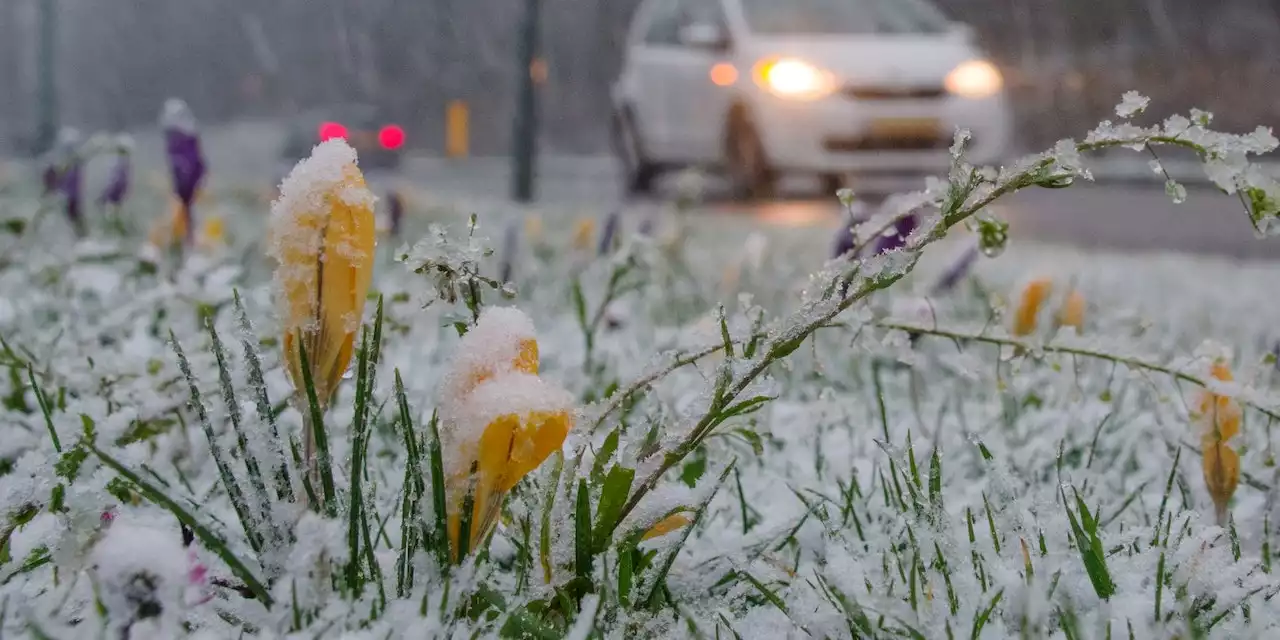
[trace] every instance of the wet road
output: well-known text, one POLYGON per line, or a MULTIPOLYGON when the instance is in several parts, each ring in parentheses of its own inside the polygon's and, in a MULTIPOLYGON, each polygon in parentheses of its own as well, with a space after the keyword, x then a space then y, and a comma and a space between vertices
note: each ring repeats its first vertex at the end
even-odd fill
MULTIPOLYGON (((993 208, 1010 223, 1014 241, 1031 240, 1083 248, 1131 252, 1193 252, 1245 259, 1280 259, 1280 240, 1255 240, 1240 200, 1205 186, 1190 185, 1187 201, 1175 205, 1165 194, 1160 182, 1081 183, 1065 190, 1032 189, 1007 197, 993 208)), ((611 157, 546 157, 538 163, 538 209, 566 208, 580 214, 603 213, 617 208, 635 213, 661 206, 673 194, 673 180, 667 180, 658 199, 623 200, 614 162, 611 157)), ((510 164, 507 158, 472 158, 459 161, 411 155, 396 176, 370 176, 371 182, 391 181, 431 199, 473 202, 486 208, 505 206, 509 186, 510 164)), ((762 226, 836 228, 840 209, 834 197, 820 197, 815 185, 799 179, 784 185, 784 197, 772 202, 743 204, 716 197, 715 179, 710 181, 709 198, 698 210, 712 225, 719 221, 762 226)), ((245 125, 207 136, 206 151, 214 178, 226 185, 254 181, 269 184, 287 170, 276 158, 279 142, 276 128, 270 125, 245 125)), ((913 190, 924 185, 917 177, 851 185, 874 201, 876 193, 913 190)), ((139 163, 161 169, 160 143, 145 136, 139 138, 139 163)))
MULTIPOLYGON (((1079 184, 1067 189, 1030 188, 999 201, 992 209, 1009 223, 1013 240, 1028 240, 1100 250, 1131 252, 1192 252, 1247 260, 1280 258, 1280 241, 1255 239, 1241 201, 1207 186, 1190 185, 1186 201, 1174 204, 1159 182, 1079 184)), ((814 185, 793 179, 778 200, 750 203, 734 202, 721 197, 712 179, 699 213, 739 223, 749 221, 764 226, 835 228, 840 219, 840 207, 834 197, 821 196, 814 185)), ((544 168, 539 190, 539 205, 545 207, 560 203, 578 209, 640 211, 660 206, 675 193, 669 181, 656 198, 622 199, 610 160, 602 159, 591 164, 586 161, 544 168)), ((402 178, 419 189, 462 197, 504 197, 508 187, 506 167, 497 159, 489 162, 471 161, 468 168, 437 160, 409 162, 402 178)), ((918 177, 851 185, 873 203, 885 193, 919 189, 923 183, 918 177)))

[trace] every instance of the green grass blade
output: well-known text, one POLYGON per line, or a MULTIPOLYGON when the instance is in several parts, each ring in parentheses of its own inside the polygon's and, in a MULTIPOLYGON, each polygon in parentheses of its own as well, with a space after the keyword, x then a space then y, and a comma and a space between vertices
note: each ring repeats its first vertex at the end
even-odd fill
POLYGON ((211 424, 196 381, 191 371, 189 362, 175 336, 170 331, 170 340, 178 359, 181 372, 189 385, 190 405, 197 412, 197 417, 209 443, 211 455, 219 472, 221 480, 240 521, 250 545, 257 554, 262 552, 263 540, 257 529, 255 520, 249 510, 242 491, 219 443, 211 424))
POLYGON ((575 511, 575 571, 577 578, 585 584, 591 584, 593 553, 589 488, 585 479, 579 479, 575 511))
POLYGON ((363 440, 366 436, 364 432, 368 408, 369 384, 369 332, 367 326, 361 333, 361 344, 357 358, 356 394, 353 420, 351 466, 349 474, 350 478, 350 486, 348 492, 348 535, 349 557, 346 569, 346 577, 349 588, 358 595, 363 592, 363 578, 360 568, 362 557, 360 546, 362 530, 360 526, 363 516, 363 495, 361 487, 361 480, 365 471, 362 456, 364 447, 363 440))
POLYGON ((434 535, 436 542, 436 548, 437 558, 443 571, 448 572, 449 560, 449 543, 448 536, 446 491, 441 446, 438 428, 438 414, 434 412, 428 424, 428 431, 431 439, 428 445, 430 461, 434 524, 434 535))
POLYGON ((57 453, 62 454, 62 449, 59 437, 54 426, 51 414, 51 404, 36 380, 33 366, 28 364, 27 368, 28 378, 43 416, 53 444, 57 453))
POLYGON ((86 441, 83 445, 103 463, 136 487, 142 496, 173 514, 179 521, 191 529, 204 546, 220 558, 236 577, 240 579, 259 601, 269 608, 272 604, 272 600, 266 588, 249 569, 244 562, 231 551, 225 540, 197 520, 194 515, 181 507, 176 501, 108 454, 97 448, 95 444, 86 441))
MULTIPOLYGON (((237 448, 241 458, 244 462, 251 487, 257 500, 257 511, 254 522, 261 525, 268 532, 273 546, 278 546, 283 539, 278 526, 271 519, 273 511, 265 482, 261 473, 256 456, 250 448, 244 428, 239 404, 237 400, 224 346, 211 319, 207 324, 218 369, 221 392, 236 439, 237 448)), ((258 532, 266 541, 267 533, 258 532)), ((277 571, 271 567, 270 572, 274 575, 277 571)))
POLYGON ((294 501, 294 492, 276 420, 277 413, 273 408, 268 395, 259 353, 254 343, 257 339, 237 291, 233 295, 238 318, 241 344, 248 372, 248 382, 254 390, 256 411, 262 424, 267 425, 270 433, 268 444, 276 468, 274 476, 277 499, 294 501))
POLYGON ((725 481, 728 475, 736 465, 736 460, 728 465, 721 473, 715 486, 698 508, 691 523, 682 529, 680 541, 673 546, 667 554, 662 564, 652 578, 650 589, 642 600, 652 606, 657 603, 656 598, 661 591, 667 576, 675 562, 677 556, 687 540, 704 516, 706 509, 725 481))
POLYGON ((332 460, 330 455, 324 423, 324 414, 321 410, 310 366, 309 357, 303 340, 297 340, 305 394, 309 411, 305 427, 310 429, 316 446, 316 459, 306 461, 308 476, 312 469, 318 470, 324 501, 323 507, 325 515, 331 518, 337 517, 337 506, 335 486, 332 471, 332 460))

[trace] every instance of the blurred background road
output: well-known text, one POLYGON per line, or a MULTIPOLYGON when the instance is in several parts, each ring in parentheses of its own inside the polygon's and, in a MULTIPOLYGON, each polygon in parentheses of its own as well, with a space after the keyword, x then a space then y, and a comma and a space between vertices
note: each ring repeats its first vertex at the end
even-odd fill
MULTIPOLYGON (((93 131, 127 131, 136 135, 139 172, 164 177, 163 145, 154 124, 165 98, 183 97, 200 118, 213 184, 270 185, 284 175, 279 156, 285 122, 312 107, 356 100, 375 103, 407 132, 404 164, 390 179, 402 188, 439 198, 502 203, 510 192, 513 120, 519 115, 521 83, 535 76, 538 109, 536 206, 639 213, 665 204, 670 185, 642 198, 623 197, 617 163, 609 153, 610 87, 623 67, 625 34, 640 0, 541 0, 536 20, 527 22, 529 3, 509 0, 318 0, 298 1, 220 0, 216 2, 1 0, 0 10, 0 158, 28 155, 53 123, 93 131), (448 158, 450 106, 464 105, 470 122, 464 152, 448 158), (533 50, 525 50, 529 33, 537 35, 533 50)), ((1270 0, 1042 0, 935 0, 950 18, 971 25, 977 45, 1003 76, 1014 123, 1014 151, 1040 150, 1062 137, 1079 137, 1100 120, 1112 118, 1121 92, 1137 88, 1152 97, 1152 112, 1163 115, 1200 107, 1215 112, 1214 127, 1237 132, 1280 120, 1280 78, 1273 62, 1280 54, 1280 5, 1270 0)), ((1193 251, 1246 259, 1280 258, 1280 245, 1253 239, 1239 203, 1201 184, 1198 168, 1171 159, 1168 167, 1191 188, 1186 203, 1173 204, 1141 155, 1099 160, 1094 173, 1106 181, 1059 191, 1031 190, 1005 200, 997 209, 1010 221, 1015 237, 1119 251, 1193 251)), ((816 183, 785 183, 777 200, 752 204, 734 202, 713 182, 708 201, 694 213, 709 219, 768 225, 835 227, 840 217, 833 196, 821 196, 816 183)), ((884 191, 919 188, 920 178, 852 183, 872 203, 884 191)))
MULTIPOLYGON (((1249 229, 1241 203, 1209 186, 1195 163, 1167 161, 1169 171, 1188 185, 1188 198, 1181 204, 1173 203, 1141 154, 1127 152, 1092 163, 1099 182, 1060 190, 1030 189, 998 203, 996 212, 1010 222, 1014 241, 1033 240, 1101 250, 1152 252, 1176 251, 1210 254, 1243 260, 1280 259, 1280 244, 1256 239, 1249 229)), ((622 195, 616 160, 607 155, 547 155, 538 158, 538 208, 545 210, 561 207, 582 213, 603 215, 615 209, 636 216, 663 206, 674 196, 674 178, 665 181, 653 197, 627 198, 622 195)), ((445 200, 487 207, 505 204, 511 172, 511 158, 498 156, 455 159, 416 152, 407 156, 401 168, 391 175, 374 173, 370 181, 403 189, 419 200, 445 200)), ((713 220, 770 226, 837 228, 841 210, 834 197, 821 194, 813 180, 795 179, 785 183, 778 199, 761 203, 739 203, 727 198, 719 181, 711 177, 706 200, 693 214, 713 220)), ((205 152, 219 184, 270 187, 287 168, 276 158, 283 130, 274 122, 262 121, 210 127, 205 136, 205 152)), ((919 189, 924 185, 921 178, 883 178, 851 185, 872 204, 886 193, 919 189)), ((158 133, 143 131, 136 134, 138 163, 143 171, 163 172, 163 147, 158 133)))

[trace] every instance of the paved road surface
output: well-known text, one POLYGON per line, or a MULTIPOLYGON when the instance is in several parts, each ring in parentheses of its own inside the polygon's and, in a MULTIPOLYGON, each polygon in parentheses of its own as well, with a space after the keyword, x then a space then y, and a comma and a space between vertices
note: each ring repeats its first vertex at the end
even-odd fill
MULTIPOLYGON (((1184 251, 1216 254, 1244 259, 1280 259, 1280 240, 1262 241, 1254 239, 1239 201, 1206 187, 1192 187, 1186 203, 1172 204, 1158 182, 1083 184, 1064 190, 1031 189, 1006 199, 995 209, 1010 222, 1015 238, 1122 251, 1184 251)), ((539 206, 547 207, 561 205, 579 210, 643 209, 658 205, 656 201, 622 202, 612 158, 545 158, 539 164, 539 206)), ((205 146, 215 184, 273 183, 283 170, 275 156, 279 143, 278 127, 270 123, 247 123, 216 133, 206 131, 205 146)), ((413 156, 394 180, 436 196, 501 201, 508 192, 509 161, 502 158, 474 158, 461 162, 413 156)), ((707 215, 732 217, 737 222, 746 216, 763 225, 836 227, 839 209, 833 197, 818 197, 813 185, 802 182, 791 185, 783 199, 775 202, 747 205, 714 198, 704 206, 707 215)), ((141 135, 137 137, 139 162, 145 170, 162 171, 163 156, 158 135, 141 135)), ((923 183, 917 179, 853 185, 861 192, 915 190, 923 183)), ((1145 168, 1145 158, 1137 158, 1134 167, 1145 168)))
MULTIPOLYGON (((1146 183, 1079 184, 1068 189, 1053 190, 1034 188, 1006 198, 993 208, 1010 223, 1014 238, 1072 245, 1083 248, 1128 251, 1173 251, 1203 253, 1246 259, 1280 259, 1280 240, 1255 239, 1240 201, 1207 186, 1191 186, 1186 202, 1174 205, 1158 182, 1146 183)), ((657 205, 654 200, 623 201, 610 159, 567 161, 543 167, 539 203, 565 203, 576 208, 641 209, 657 205)), ((812 184, 794 179, 778 201, 744 204, 717 197, 714 186, 704 208, 709 215, 753 218, 763 225, 835 227, 840 218, 835 197, 823 197, 812 184)), ((508 187, 505 160, 474 160, 462 166, 439 160, 420 159, 407 164, 404 179, 428 191, 465 197, 476 196, 504 197, 508 187)), ((899 179, 852 185, 873 200, 879 193, 918 189, 923 185, 920 179, 899 179)), ((672 185, 666 184, 665 194, 670 197, 672 185)))

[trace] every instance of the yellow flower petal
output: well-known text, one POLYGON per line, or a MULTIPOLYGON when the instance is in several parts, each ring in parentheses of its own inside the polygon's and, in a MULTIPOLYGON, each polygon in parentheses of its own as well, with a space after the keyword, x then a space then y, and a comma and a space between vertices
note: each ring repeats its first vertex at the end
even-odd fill
POLYGON ((677 513, 668 516, 654 525, 642 536, 642 540, 647 540, 665 535, 671 532, 689 525, 691 521, 687 516, 681 513, 677 513))
POLYGON ((1048 278, 1041 277, 1033 280, 1026 284, 1022 290, 1012 320, 1012 333, 1017 336, 1024 336, 1033 333, 1036 329, 1039 311, 1052 292, 1054 283, 1048 278))
POLYGON ((1202 460, 1203 472, 1206 485, 1214 502, 1219 523, 1225 523, 1226 508, 1238 484, 1240 469, 1239 456, 1229 445, 1218 443, 1204 449, 1202 460))
POLYGON ((524 416, 504 415, 491 422, 481 436, 476 457, 471 466, 472 472, 456 475, 448 479, 451 508, 448 524, 451 547, 456 555, 461 525, 459 516, 469 491, 473 502, 468 548, 475 550, 496 523, 505 494, 561 447, 572 425, 569 412, 532 412, 524 416))
POLYGON ((1070 326, 1076 328, 1077 332, 1083 331, 1086 307, 1086 301, 1082 293, 1077 290, 1072 290, 1069 294, 1058 314, 1058 321, 1061 326, 1070 326))
POLYGON ((276 280, 281 300, 288 371, 296 389, 302 390, 299 342, 306 346, 317 395, 322 405, 328 401, 348 367, 372 274, 376 238, 373 199, 355 162, 355 152, 343 141, 334 139, 317 146, 311 158, 300 163, 281 186, 281 198, 274 203, 269 254, 277 260, 276 280))
MULTIPOLYGON (((1217 394, 1205 388, 1199 388, 1192 406, 1191 417, 1201 431, 1202 445, 1206 448, 1221 442, 1225 442, 1239 433, 1242 419, 1242 410, 1239 404, 1233 397, 1217 394)), ((1224 382, 1233 380, 1232 372, 1224 360, 1219 359, 1213 363, 1210 369, 1210 377, 1224 382)))
POLYGON ((591 247, 593 243, 595 232, 595 218, 583 218, 576 223, 574 231, 572 244, 575 249, 586 249, 591 247))

